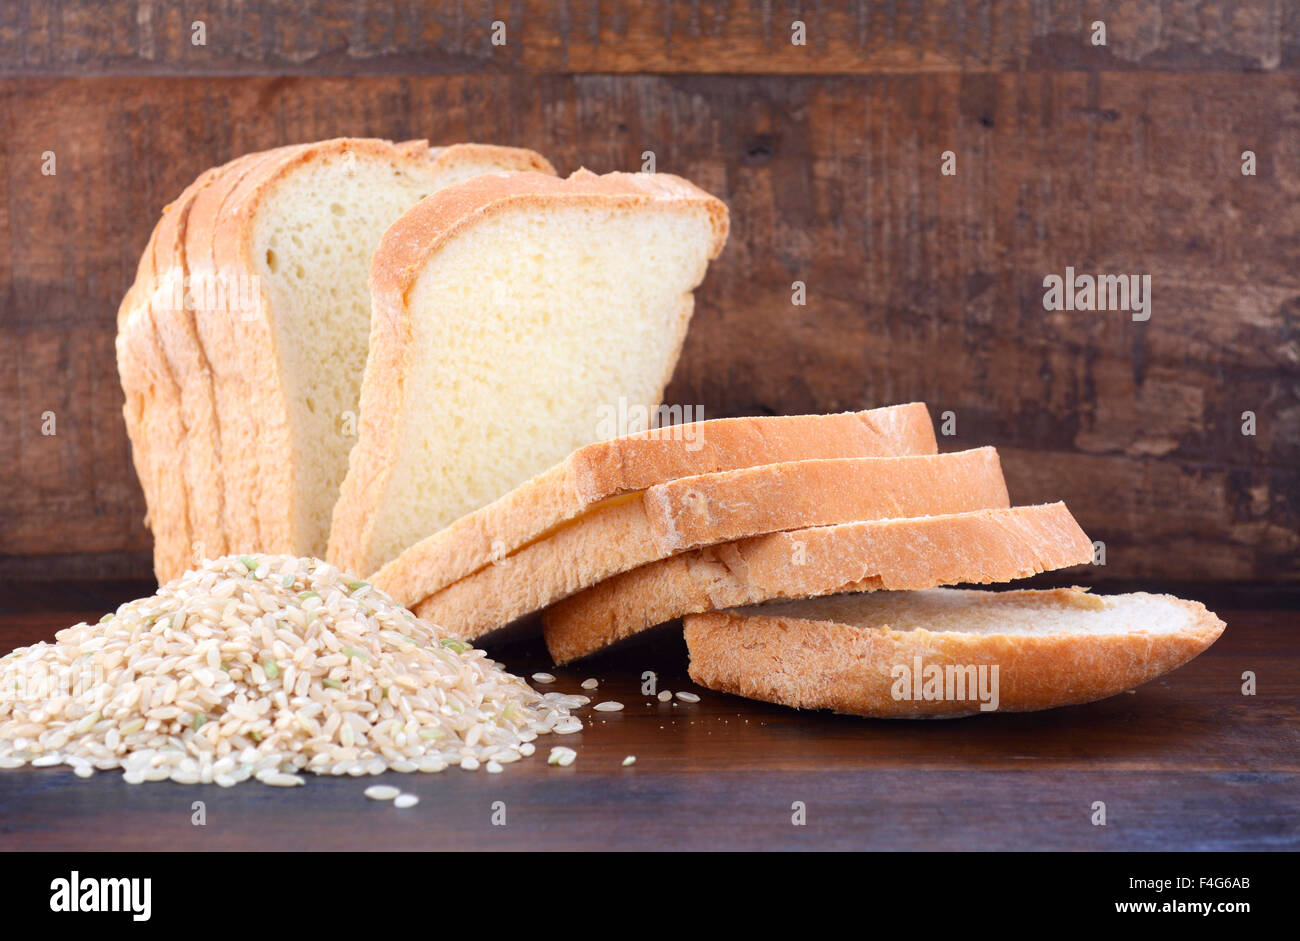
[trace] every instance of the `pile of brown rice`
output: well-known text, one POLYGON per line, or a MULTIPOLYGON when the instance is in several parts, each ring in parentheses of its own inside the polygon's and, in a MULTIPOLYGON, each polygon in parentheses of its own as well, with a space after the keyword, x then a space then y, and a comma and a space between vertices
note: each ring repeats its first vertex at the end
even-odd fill
POLYGON ((364 581, 355 581, 319 560, 260 555, 226 557, 206 564, 161 588, 155 595, 126 604, 94 625, 79 624, 58 633, 55 641, 18 649, 0 659, 0 768, 65 764, 81 775, 121 767, 130 783, 165 780, 229 786, 253 777, 275 786, 303 783, 297 772, 359 776, 387 770, 437 772, 451 765, 499 771, 502 765, 532 754, 537 735, 578 731, 582 723, 569 713, 587 698, 538 692, 466 643, 446 637, 364 581))

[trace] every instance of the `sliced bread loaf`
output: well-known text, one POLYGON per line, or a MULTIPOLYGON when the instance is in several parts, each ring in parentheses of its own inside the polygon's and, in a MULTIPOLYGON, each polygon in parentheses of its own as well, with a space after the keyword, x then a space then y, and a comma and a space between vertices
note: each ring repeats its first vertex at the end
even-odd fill
POLYGON ((766 464, 812 459, 935 454, 937 449, 930 417, 924 403, 913 403, 864 411, 826 415, 727 418, 661 427, 580 448, 556 466, 412 546, 370 578, 374 585, 402 604, 411 605, 594 509, 602 501, 680 478, 766 464))
POLYGON ((1208 648, 1226 625, 1199 603, 1144 593, 1097 597, 1081 589, 1003 592, 938 588, 922 591, 855 593, 691 615, 684 618, 692 680, 708 688, 784 705, 884 718, 955 717, 990 711, 1016 712, 1089 702, 1115 695, 1177 668, 1208 648))
POLYGON ((386 233, 372 265, 373 330, 362 388, 360 433, 332 521, 329 560, 347 570, 370 575, 407 548, 558 463, 576 449, 612 435, 603 429, 610 407, 647 408, 658 405, 676 362, 693 307, 693 292, 726 240, 729 216, 723 203, 684 180, 665 174, 591 174, 581 170, 564 181, 535 173, 482 177, 443 191, 417 205, 386 233))
POLYGON ((461 638, 472 639, 617 574, 689 549, 767 532, 852 521, 950 513, 1009 505, 996 450, 984 448, 942 455, 796 461, 675 479, 607 502, 585 516, 414 605, 415 612, 461 638))
POLYGON ((1092 560, 1092 545, 1063 503, 923 517, 857 522, 772 533, 694 550, 624 572, 551 606, 543 614, 544 635, 551 655, 558 665, 588 655, 645 629, 685 615, 785 598, 800 598, 846 592, 934 588, 942 585, 999 583, 1092 560))
POLYGON ((203 555, 264 551, 323 556, 329 520, 354 436, 358 389, 369 336, 368 262, 383 232, 394 219, 428 193, 478 174, 518 169, 551 172, 546 160, 529 151, 476 145, 431 149, 426 143, 342 139, 251 154, 203 174, 163 216, 119 316, 119 366, 127 396, 127 422, 154 532, 156 575, 165 582, 203 555), (164 364, 169 382, 148 383, 164 364))

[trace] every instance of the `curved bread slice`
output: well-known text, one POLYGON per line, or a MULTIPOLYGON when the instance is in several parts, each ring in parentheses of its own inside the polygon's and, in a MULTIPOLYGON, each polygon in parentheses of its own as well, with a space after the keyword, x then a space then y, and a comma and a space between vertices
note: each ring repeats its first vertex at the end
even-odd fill
POLYGON ((1128 690, 1181 666, 1208 648, 1226 626, 1200 603, 1142 593, 1098 597, 1080 589, 1000 592, 938 588, 925 591, 849 594, 686 616, 685 625, 692 680, 711 689, 798 708, 815 708, 880 718, 954 717, 990 711, 1017 712, 1090 702, 1128 690))
POLYGON ((785 598, 800 598, 846 592, 934 588, 941 585, 998 583, 1091 561, 1093 546, 1063 503, 985 510, 950 515, 857 522, 767 534, 684 553, 622 573, 549 607, 543 615, 544 639, 557 665, 588 655, 643 630, 685 615, 785 598))
POLYGON ((859 520, 952 513, 1008 505, 1007 493, 995 449, 983 448, 943 455, 798 461, 682 478, 615 499, 582 518, 415 605, 415 613, 469 640, 624 571, 697 547, 763 533, 859 520))
POLYGON ((146 522, 154 532, 155 571, 162 582, 193 564, 197 553, 219 556, 227 549, 210 522, 221 517, 220 491, 215 474, 216 447, 207 432, 212 420, 209 390, 193 379, 200 354, 194 334, 185 257, 185 235, 191 210, 198 197, 239 161, 206 171, 164 210, 138 265, 136 278, 119 309, 116 346, 118 367, 125 398, 123 410, 135 464, 148 507, 146 522), (178 455, 177 442, 185 442, 178 455))
POLYGON ((119 315, 119 366, 127 396, 127 420, 155 539, 155 570, 161 582, 181 573, 196 557, 263 550, 323 555, 330 513, 352 441, 335 397, 351 401, 352 420, 369 331, 368 258, 387 224, 426 193, 479 173, 523 169, 552 172, 544 159, 530 151, 475 145, 430 149, 426 143, 342 139, 250 154, 202 175, 163 215, 119 315), (296 212, 313 220, 282 248, 280 282, 303 272, 307 302, 286 304, 263 252, 267 226, 296 212), (360 308, 360 320, 349 329, 330 316, 328 329, 303 329, 303 309, 336 303, 360 308), (316 370, 293 369, 295 355, 305 344, 320 361, 316 370), (163 361, 171 381, 140 385, 163 361), (349 282, 349 263, 358 273, 349 282))
POLYGON ((404 551, 371 578, 372 583, 402 604, 410 605, 500 559, 588 511, 602 500, 649 488, 677 478, 796 460, 935 454, 937 449, 930 416, 921 402, 864 411, 827 415, 727 418, 661 427, 580 448, 558 465, 404 551))
MULTIPOLYGON (((208 193, 223 193, 257 155, 248 155, 202 174, 190 188, 188 200, 178 201, 177 209, 158 224, 154 268, 156 289, 152 309, 155 335, 177 378, 185 434, 167 447, 164 459, 180 463, 185 483, 185 502, 175 513, 187 513, 189 537, 184 560, 157 567, 162 582, 206 558, 215 558, 239 548, 227 542, 227 534, 219 523, 225 516, 218 420, 212 395, 211 368, 197 332, 194 311, 204 303, 203 290, 192 283, 188 253, 189 226, 196 206, 202 205, 208 193)), ((155 540, 169 538, 163 527, 155 527, 155 540)))
POLYGON ((560 462, 578 448, 610 436, 604 419, 610 408, 647 409, 658 405, 676 362, 694 304, 692 293, 725 243, 729 221, 725 204, 684 180, 667 174, 592 174, 581 170, 564 180, 534 174, 482 177, 441 192, 417 205, 386 233, 370 272, 374 307, 369 355, 362 384, 359 434, 333 518, 328 559, 345 570, 369 575, 416 543, 560 462))
MULTIPOLYGON (((182 468, 150 445, 153 441, 180 440, 185 433, 181 420, 178 388, 173 372, 157 342, 151 307, 154 280, 153 256, 158 233, 155 228, 138 263, 136 279, 119 306, 115 354, 124 397, 123 417, 132 445, 132 459, 146 499, 146 526, 167 513, 185 494, 182 468)), ((190 535, 188 514, 182 511, 164 539, 154 538, 155 569, 162 570, 185 558, 190 535)), ((175 202, 164 208, 164 218, 175 209, 175 202)), ((177 202, 187 200, 186 193, 177 202)))
MULTIPOLYGON (((286 146, 240 156, 225 167, 217 180, 197 194, 189 214, 185 243, 187 303, 186 315, 176 321, 192 334, 202 367, 189 375, 192 382, 207 394, 211 420, 206 435, 186 441, 186 448, 201 446, 201 441, 210 441, 215 453, 215 474, 210 483, 218 495, 221 514, 210 516, 204 529, 199 530, 198 548, 207 551, 209 544, 221 546, 221 552, 245 552, 262 545, 258 532, 256 507, 248 493, 229 486, 231 477, 243 470, 255 455, 232 449, 228 412, 223 374, 245 366, 228 362, 228 351, 212 344, 212 330, 224 328, 226 320, 242 316, 247 296, 259 287, 256 275, 241 269, 219 270, 215 257, 214 233, 241 185, 263 168, 297 151, 299 146, 286 146)), ((272 445, 287 448, 283 426, 269 421, 264 436, 277 436, 272 445)), ((250 407, 253 412, 264 412, 260 402, 250 407)))

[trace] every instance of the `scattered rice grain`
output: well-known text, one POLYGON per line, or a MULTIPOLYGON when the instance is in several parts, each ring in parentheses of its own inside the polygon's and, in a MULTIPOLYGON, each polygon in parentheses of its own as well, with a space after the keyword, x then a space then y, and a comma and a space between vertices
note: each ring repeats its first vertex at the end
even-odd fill
POLYGON ((548 765, 566 767, 572 764, 576 759, 577 754, 574 749, 563 746, 556 746, 551 749, 548 758, 548 765))
POLYGON ((272 786, 295 786, 305 784, 305 780, 298 775, 286 773, 274 773, 266 776, 260 779, 265 783, 272 786))

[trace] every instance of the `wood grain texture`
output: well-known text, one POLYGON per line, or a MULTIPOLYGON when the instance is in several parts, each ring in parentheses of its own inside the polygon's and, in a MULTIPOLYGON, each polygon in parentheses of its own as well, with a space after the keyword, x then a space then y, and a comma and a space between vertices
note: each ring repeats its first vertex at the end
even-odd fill
POLYGON ((1294 822, 1300 809, 1294 775, 1244 773, 1160 772, 890 771, 774 771, 758 776, 726 768, 677 773, 679 762, 664 762, 670 770, 626 769, 609 760, 600 771, 548 768, 549 777, 515 774, 516 765, 487 783, 484 774, 454 771, 439 779, 396 782, 422 800, 408 812, 367 800, 361 792, 371 782, 330 778, 292 789, 242 786, 227 791, 170 784, 128 785, 117 775, 83 781, 68 773, 42 769, 0 772, 0 800, 11 811, 0 825, 0 851, 487 851, 1046 851, 1295 851, 1300 845, 1294 822), (1108 825, 1094 828, 1088 810, 1097 799, 1107 801, 1108 825), (208 826, 191 825, 195 800, 205 801, 208 826), (807 807, 807 825, 790 824, 795 800, 807 807), (493 825, 494 804, 506 807, 506 826, 493 825))
POLYGON ((112 351, 113 314, 160 209, 202 170, 246 151, 340 135, 491 141, 539 149, 562 171, 636 169, 650 149, 660 170, 684 175, 729 202, 733 235, 697 296, 697 314, 668 397, 713 417, 854 409, 917 399, 956 416, 957 432, 940 447, 998 446, 1016 503, 1066 500, 1088 534, 1107 543, 1107 562, 1078 580, 1154 578, 1300 582, 1300 272, 1292 261, 1300 233, 1300 78, 1296 74, 1300 11, 1282 3, 1120 4, 1108 9, 1109 51, 1071 45, 1094 15, 1085 3, 808 5, 801 16, 826 25, 824 45, 795 67, 775 25, 799 7, 511 3, 499 14, 526 24, 507 64, 474 47, 470 28, 488 8, 465 2, 457 15, 395 4, 358 13, 345 3, 318 3, 314 19, 273 4, 216 3, 210 15, 234 27, 212 33, 204 67, 176 48, 189 7, 115 2, 4 5, 0 18, 0 220, 0 576, 147 575, 150 540, 125 438, 112 351), (1044 312, 1042 278, 1071 266, 1080 271, 1152 275, 1152 320, 1136 324, 1124 313, 1044 312), (1259 175, 1241 176, 1240 153, 1255 150, 1259 175), (808 306, 791 306, 793 281, 807 283, 808 306), (1244 410, 1258 414, 1258 435, 1240 434, 1244 410), (956 153, 957 176, 939 174, 944 150, 956 153), (41 435, 43 411, 57 413, 58 435, 41 435), (57 154, 58 176, 40 174, 43 152, 57 154))
POLYGON ((179 4, 153 0, 8 0, 0 9, 0 75, 207 74, 447 74, 473 72, 754 73, 970 72, 1010 70, 1292 70, 1300 66, 1300 11, 1285 0, 1208 2, 1128 0, 1100 4, 1086 0, 895 0, 891 2, 764 2, 749 0, 697 3, 626 0, 461 0, 455 4, 416 0, 361 4, 351 0, 234 0, 179 4), (1092 45, 1090 25, 1100 18, 1108 25, 1106 46, 1092 45), (806 45, 790 42, 795 20, 806 25, 806 45), (493 22, 506 25, 505 45, 492 43, 493 22), (196 21, 204 22, 206 45, 193 44, 196 21))
MULTIPOLYGON (((578 693, 584 677, 600 678, 596 698, 625 702, 623 713, 582 712, 587 728, 562 740, 580 754, 568 768, 548 767, 543 756, 553 742, 539 741, 538 755, 492 775, 451 769, 438 775, 387 775, 385 780, 422 796, 410 813, 364 800, 365 780, 310 777, 301 789, 188 787, 166 783, 131 787, 114 771, 83 781, 63 769, 0 770, 0 850, 317 849, 965 849, 1294 850, 1300 847, 1300 725, 1297 721, 1300 662, 1293 640, 1300 622, 1295 611, 1218 611, 1229 627, 1210 651, 1162 679, 1102 702, 1044 712, 939 721, 885 721, 792 710, 695 688, 688 680, 680 626, 669 626, 566 669, 553 669, 538 640, 488 648, 518 675, 549 668, 559 679, 551 689, 578 693), (660 690, 695 689, 702 702, 663 704, 638 694, 643 670, 656 671, 660 690), (1094 800, 1107 802, 1108 826, 1092 827, 1088 817, 1094 800), (192 801, 206 802, 208 827, 191 826, 192 801), (1241 696, 1242 671, 1257 672, 1258 695, 1241 696), (791 825, 791 804, 805 802, 808 826, 791 825), (493 801, 506 803, 507 826, 491 825, 493 801)), ((24 609, 0 615, 0 651, 40 639, 129 595, 138 588, 65 596, 62 611, 0 586, 0 606, 24 609)))

